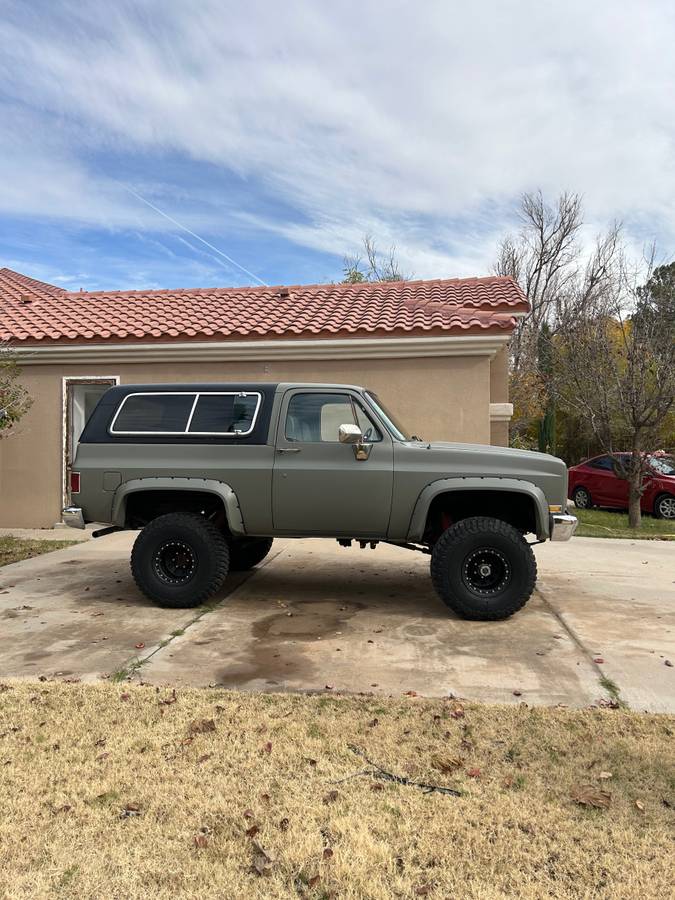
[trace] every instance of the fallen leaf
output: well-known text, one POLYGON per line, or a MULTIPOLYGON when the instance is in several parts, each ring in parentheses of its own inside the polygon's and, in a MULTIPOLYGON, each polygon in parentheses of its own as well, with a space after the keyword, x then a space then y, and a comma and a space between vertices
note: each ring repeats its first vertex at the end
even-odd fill
POLYGON ((253 818, 254 814, 252 810, 251 809, 247 809, 242 813, 243 817, 249 819, 253 818))
POLYGON ((451 710, 450 715, 452 718, 457 719, 463 718, 465 716, 465 712, 463 707, 459 706, 451 710))
POLYGON ((208 845, 208 839, 205 834, 199 834, 194 837, 194 844, 197 849, 205 849, 208 845))
POLYGON ((281 831, 287 831, 289 827, 289 819, 285 817, 281 819, 279 823, 279 827, 281 831))
POLYGON ((325 687, 326 690, 333 690, 334 688, 334 686, 330 684, 326 684, 325 687))
POLYGON ((643 812, 645 808, 644 804, 641 800, 637 799, 635 801, 635 805, 638 810, 642 812, 643 812))
POLYGON ((196 720, 191 723, 189 727, 190 734, 202 734, 216 731, 215 721, 212 719, 205 719, 201 720, 196 720))
POLYGON ((418 696, 417 692, 413 690, 408 690, 410 691, 406 691, 405 694, 407 696, 413 697, 417 697, 418 696))
POLYGON ((518 697, 522 695, 522 692, 519 690, 515 690, 511 693, 513 693, 513 695, 518 697))
POLYGON ((138 649, 143 649, 145 648, 145 644, 144 642, 140 642, 135 644, 135 648, 138 649))
POLYGON ((110 756, 110 753, 106 751, 106 752, 102 753, 96 757, 96 761, 102 761, 106 759, 110 756))
POLYGON ((467 776, 472 778, 476 778, 480 777, 481 773, 481 769, 476 767, 467 770, 467 776))
POLYGON ((668 667, 673 667, 674 664, 673 663, 670 659, 666 659, 664 662, 664 665, 668 667))
POLYGON ((307 883, 308 887, 313 887, 317 885, 320 880, 320 876, 321 875, 317 874, 308 879, 307 883))
POLYGON ((130 694, 125 692, 120 695, 120 699, 123 701, 126 701, 130 699, 130 694))
POLYGON ((213 754, 211 753, 206 753, 198 758, 197 763, 201 764, 205 762, 213 756, 213 754))
POLYGON ((268 741, 265 745, 263 749, 267 754, 271 753, 272 749, 272 742, 268 741))
POLYGON ((371 728, 375 727, 379 724, 379 720, 378 718, 374 718, 368 723, 368 727, 372 727, 371 728))
POLYGON ((383 785, 377 782, 376 782, 371 785, 371 786, 370 790, 374 792, 379 792, 383 791, 383 785))
POLYGON ((254 824, 245 832, 248 837, 251 838, 255 837, 258 833, 260 829, 258 825, 254 824))
POLYGON ((611 801, 611 794, 605 791, 598 789, 591 785, 583 785, 574 789, 571 793, 571 799, 580 805, 591 806, 597 808, 608 808, 611 801))
POLYGON ((177 694, 175 689, 173 689, 172 693, 169 697, 162 699, 158 701, 160 706, 167 706, 173 704, 177 702, 177 694))
POLYGON ((413 893, 417 896, 425 896, 429 894, 431 890, 431 886, 427 884, 416 886, 413 893))
POLYGON ((599 656, 593 658, 593 662, 597 664, 604 664, 605 662, 604 658, 599 656))
POLYGON ((461 757, 445 756, 438 754, 431 757, 432 766, 437 769, 446 774, 462 767, 463 761, 461 757))
POLYGON ((127 804, 122 810, 120 816, 121 818, 134 817, 142 815, 138 806, 131 804, 127 804))
POLYGON ((323 858, 324 860, 328 860, 332 858, 334 854, 332 849, 330 847, 326 847, 323 851, 323 858))
POLYGON ((324 804, 329 804, 335 802, 338 798, 339 795, 337 790, 332 790, 326 794, 323 799, 324 804))
POLYGON ((270 795, 266 793, 264 793, 260 795, 260 799, 265 802, 268 803, 270 802, 270 795))
POLYGON ((599 779, 603 780, 607 780, 612 778, 613 777, 613 773, 606 771, 601 771, 598 776, 599 779))

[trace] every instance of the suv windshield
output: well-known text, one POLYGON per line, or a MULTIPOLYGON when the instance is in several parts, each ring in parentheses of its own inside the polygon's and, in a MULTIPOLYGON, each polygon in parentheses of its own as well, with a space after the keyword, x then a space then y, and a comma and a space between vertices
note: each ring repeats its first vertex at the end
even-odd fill
POLYGON ((399 440, 404 441, 410 440, 411 438, 407 430, 403 428, 393 415, 384 405, 374 393, 366 390, 366 395, 394 437, 399 440))
POLYGON ((671 456, 652 457, 650 459, 650 464, 653 470, 662 475, 670 476, 675 475, 675 457, 671 456))

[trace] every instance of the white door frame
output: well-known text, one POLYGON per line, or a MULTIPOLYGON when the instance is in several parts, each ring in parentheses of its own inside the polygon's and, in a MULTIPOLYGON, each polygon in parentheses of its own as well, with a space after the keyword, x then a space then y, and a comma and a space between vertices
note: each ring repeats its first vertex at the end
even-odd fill
POLYGON ((69 500, 68 453, 69 436, 68 431, 69 420, 68 397, 68 390, 70 386, 80 384, 91 384, 106 383, 117 386, 120 382, 120 375, 67 375, 62 377, 62 505, 66 506, 69 500))

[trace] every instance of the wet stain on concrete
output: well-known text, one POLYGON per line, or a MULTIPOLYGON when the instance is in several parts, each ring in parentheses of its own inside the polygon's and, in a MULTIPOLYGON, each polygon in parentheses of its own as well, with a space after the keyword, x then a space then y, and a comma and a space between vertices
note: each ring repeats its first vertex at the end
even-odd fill
POLYGON ((220 671, 217 684, 228 687, 238 687, 254 681, 261 681, 271 687, 282 685, 291 677, 310 683, 318 677, 317 668, 303 653, 303 645, 348 629, 351 618, 364 608, 364 604, 354 601, 316 600, 294 601, 278 611, 255 622, 252 627, 253 638, 244 657, 220 671))

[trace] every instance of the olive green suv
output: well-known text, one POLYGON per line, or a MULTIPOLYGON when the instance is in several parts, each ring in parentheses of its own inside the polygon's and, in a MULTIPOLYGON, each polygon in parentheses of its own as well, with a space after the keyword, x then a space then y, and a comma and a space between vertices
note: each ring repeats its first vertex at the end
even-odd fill
POLYGON ((374 393, 358 386, 296 383, 212 384, 128 385, 111 388, 98 403, 81 436, 71 478, 72 504, 62 512, 65 522, 79 528, 91 521, 109 526, 94 533, 140 528, 131 556, 132 574, 144 595, 165 607, 191 607, 201 604, 220 589, 230 570, 252 568, 268 555, 274 538, 336 538, 342 545, 388 543, 431 555, 431 578, 439 597, 459 615, 474 619, 502 619, 522 608, 534 589, 537 569, 531 543, 571 538, 577 519, 567 513, 567 472, 563 461, 547 455, 492 446, 431 442, 410 434, 374 393))

